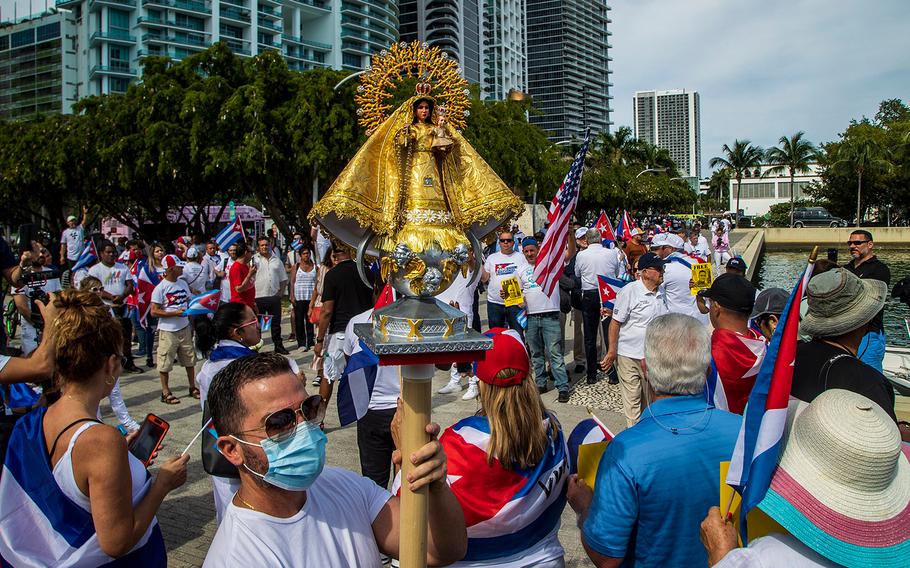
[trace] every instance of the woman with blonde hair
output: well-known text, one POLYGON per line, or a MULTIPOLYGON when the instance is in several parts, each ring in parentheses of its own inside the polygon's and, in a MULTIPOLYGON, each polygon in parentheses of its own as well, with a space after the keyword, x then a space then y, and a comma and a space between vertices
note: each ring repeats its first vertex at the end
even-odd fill
POLYGON ((564 551, 558 539, 561 515, 566 504, 567 452, 565 441, 556 417, 545 408, 530 370, 529 356, 519 334, 513 330, 493 330, 493 347, 477 365, 480 411, 445 430, 440 439, 447 457, 449 483, 464 512, 468 538, 468 548, 464 559, 452 566, 545 567, 564 567, 564 551))
POLYGON ((66 290, 53 302, 59 313, 55 321, 45 323, 55 326, 57 370, 65 394, 49 408, 38 408, 20 419, 13 430, 0 484, 0 557, 12 566, 99 566, 117 561, 134 566, 166 566, 165 545, 155 515, 165 496, 185 482, 188 456, 174 458, 162 466, 153 480, 143 464, 128 452, 126 439, 115 429, 96 420, 100 400, 109 395, 121 370, 122 337, 120 326, 100 297, 91 293, 66 290))

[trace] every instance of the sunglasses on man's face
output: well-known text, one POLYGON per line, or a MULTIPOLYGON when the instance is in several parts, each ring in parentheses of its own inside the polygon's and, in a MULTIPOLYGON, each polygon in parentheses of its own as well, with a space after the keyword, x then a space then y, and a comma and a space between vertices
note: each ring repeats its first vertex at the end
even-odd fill
POLYGON ((317 418, 319 408, 323 399, 320 395, 313 395, 304 400, 298 409, 286 408, 270 413, 263 422, 263 426, 256 428, 239 432, 239 434, 264 430, 268 439, 278 442, 288 438, 294 431, 299 422, 297 417, 299 413, 306 422, 314 422, 317 418))
POLYGON ((865 240, 851 240, 847 241, 848 246, 858 246, 871 241, 865 240))
POLYGON ((500 237, 499 242, 504 243, 513 242, 513 239, 505 239, 501 238, 500 237))

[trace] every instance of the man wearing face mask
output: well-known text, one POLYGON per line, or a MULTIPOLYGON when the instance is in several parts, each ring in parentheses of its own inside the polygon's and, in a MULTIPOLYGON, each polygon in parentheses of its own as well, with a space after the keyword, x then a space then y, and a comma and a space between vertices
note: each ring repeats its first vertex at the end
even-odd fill
MULTIPOLYGON (((400 536, 399 499, 371 481, 354 473, 325 465, 326 437, 314 422, 321 397, 308 397, 304 382, 292 372, 288 359, 269 352, 234 360, 216 375, 209 389, 208 400, 216 430, 221 434, 217 442, 219 451, 238 468, 241 485, 227 509, 207 555, 204 567, 264 566, 300 567, 381 566, 380 554, 398 557, 400 536)), ((429 500, 427 562, 432 565, 450 564, 465 555, 467 540, 462 509, 446 484, 446 459, 436 438, 439 426, 431 423, 426 429, 432 440, 409 457, 418 466, 409 482, 412 490, 427 486, 429 500)))

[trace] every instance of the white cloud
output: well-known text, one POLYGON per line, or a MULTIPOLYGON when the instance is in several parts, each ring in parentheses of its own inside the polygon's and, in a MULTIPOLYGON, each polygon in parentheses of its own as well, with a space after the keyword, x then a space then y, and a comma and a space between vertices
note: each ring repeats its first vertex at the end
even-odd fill
POLYGON ((614 114, 614 125, 631 125, 631 99, 635 90, 686 88, 699 91, 701 97, 703 173, 708 173, 706 163, 726 143, 745 138, 763 146, 776 144, 778 137, 802 130, 816 143, 834 140, 852 118, 874 115, 880 100, 897 97, 907 99, 910 91, 910 33, 910 11, 905 0, 828 0, 616 0, 611 4, 614 114))

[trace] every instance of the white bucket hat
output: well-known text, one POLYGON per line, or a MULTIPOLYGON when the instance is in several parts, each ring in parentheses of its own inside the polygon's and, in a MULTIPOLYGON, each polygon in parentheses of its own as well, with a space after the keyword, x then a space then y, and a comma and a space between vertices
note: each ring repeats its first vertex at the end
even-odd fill
POLYGON ((779 523, 800 541, 828 559, 845 566, 906 567, 910 558, 910 446, 902 444, 897 425, 882 408, 864 396, 843 389, 832 389, 822 393, 810 404, 792 405, 780 460, 767 494, 758 507, 779 523))
POLYGON ((800 322, 800 334, 815 337, 835 337, 853 330, 870 321, 883 308, 887 292, 887 284, 881 281, 872 279, 861 279, 843 268, 835 268, 810 279, 807 289, 808 314, 800 322))

